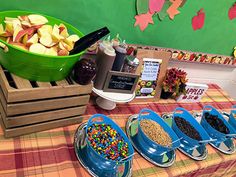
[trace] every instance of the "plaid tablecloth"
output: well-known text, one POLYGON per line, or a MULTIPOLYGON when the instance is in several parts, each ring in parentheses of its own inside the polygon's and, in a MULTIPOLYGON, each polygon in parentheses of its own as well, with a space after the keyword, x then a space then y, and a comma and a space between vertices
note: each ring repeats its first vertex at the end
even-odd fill
MULTIPOLYGON (((17 138, 9 139, 4 139, 2 130, 0 128, 0 177, 21 177, 25 176, 36 177, 44 177, 63 176, 68 177, 81 176, 90 176, 77 160, 74 153, 73 140, 75 131, 78 125, 73 125, 65 127, 23 136, 17 138)), ((236 153, 232 155, 224 155, 213 148, 209 145, 207 145, 208 153, 207 159, 199 162, 193 160, 183 154, 177 150, 176 162, 169 168, 162 168, 154 166, 143 158, 137 153, 136 154, 133 161, 133 176, 158 176, 162 177, 169 176, 222 176, 236 176, 236 153)), ((156 112, 160 115, 164 113, 172 112, 176 107, 180 106, 185 108, 190 111, 201 111, 204 105, 210 104, 219 109, 229 112, 232 105, 236 104, 236 102, 232 99, 221 89, 216 85, 210 84, 207 93, 202 99, 200 103, 177 103, 173 100, 161 100, 158 102, 150 102, 122 104, 117 105, 117 108, 111 111, 100 110, 97 106, 90 104, 84 117, 86 122, 90 116, 96 113, 100 113, 110 116, 119 126, 124 127, 128 117, 133 114, 137 114, 142 108, 149 108, 156 112)))

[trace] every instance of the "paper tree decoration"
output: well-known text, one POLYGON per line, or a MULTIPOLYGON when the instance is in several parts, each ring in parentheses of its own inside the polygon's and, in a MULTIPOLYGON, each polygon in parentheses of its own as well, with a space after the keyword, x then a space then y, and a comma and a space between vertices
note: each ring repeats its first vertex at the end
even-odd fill
POLYGON ((195 30, 201 29, 204 25, 205 17, 205 11, 204 13, 203 9, 202 9, 198 11, 196 17, 195 15, 192 19, 192 28, 195 30))
POLYGON ((154 24, 152 17, 155 15, 159 15, 158 16, 161 21, 164 20, 165 17, 169 15, 169 17, 172 21, 176 15, 180 13, 178 9, 178 8, 186 2, 186 0, 136 0, 136 6, 137 14, 135 17, 136 20, 134 26, 139 26, 141 31, 144 31, 149 24, 154 24))

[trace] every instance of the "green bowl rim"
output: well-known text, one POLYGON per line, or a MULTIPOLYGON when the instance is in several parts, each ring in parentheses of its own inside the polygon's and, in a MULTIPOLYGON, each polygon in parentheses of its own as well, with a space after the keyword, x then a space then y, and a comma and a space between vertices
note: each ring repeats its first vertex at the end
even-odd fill
MULTIPOLYGON (((40 54, 35 53, 28 51, 26 51, 20 48, 14 46, 8 43, 1 39, 0 38, 0 42, 1 42, 8 46, 18 50, 25 53, 34 55, 42 57, 54 58, 59 59, 72 58, 78 56, 78 57, 82 55, 85 52, 83 51, 81 52, 76 54, 64 56, 55 56, 40 54)), ((37 12, 28 11, 14 10, 11 10, 7 11, 1 11, 0 14, 1 17, 1 14, 8 13, 16 13, 20 12, 18 13, 36 14, 42 15, 47 18, 48 17, 52 19, 57 21, 58 20, 59 20, 64 24, 70 28, 74 31, 76 31, 76 33, 80 33, 83 37, 84 35, 84 34, 76 28, 70 24, 60 19, 54 18, 56 17, 50 17, 52 16, 42 14, 37 12)))

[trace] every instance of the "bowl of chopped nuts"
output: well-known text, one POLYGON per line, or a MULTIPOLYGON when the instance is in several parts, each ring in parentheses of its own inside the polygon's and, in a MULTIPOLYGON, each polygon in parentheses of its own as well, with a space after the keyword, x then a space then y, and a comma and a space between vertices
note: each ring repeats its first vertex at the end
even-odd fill
POLYGON ((139 114, 138 119, 138 132, 137 134, 144 147, 153 153, 157 154, 161 154, 167 152, 168 152, 177 148, 180 146, 180 141, 178 137, 175 133, 159 115, 152 111, 148 109, 142 109, 139 114))

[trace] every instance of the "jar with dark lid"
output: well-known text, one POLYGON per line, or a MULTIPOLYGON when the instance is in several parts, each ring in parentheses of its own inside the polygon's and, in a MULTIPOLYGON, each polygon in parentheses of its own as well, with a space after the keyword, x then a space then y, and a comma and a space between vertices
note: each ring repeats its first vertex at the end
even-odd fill
POLYGON ((122 72, 133 73, 135 73, 137 68, 139 64, 139 60, 136 58, 132 56, 127 56, 125 59, 124 64, 122 70, 122 72))
POLYGON ((77 62, 74 67, 72 72, 72 76, 73 80, 77 82, 78 84, 82 85, 86 85, 90 83, 91 83, 92 79, 95 77, 97 69, 96 68, 96 64, 94 60, 89 58, 83 58, 77 62))

